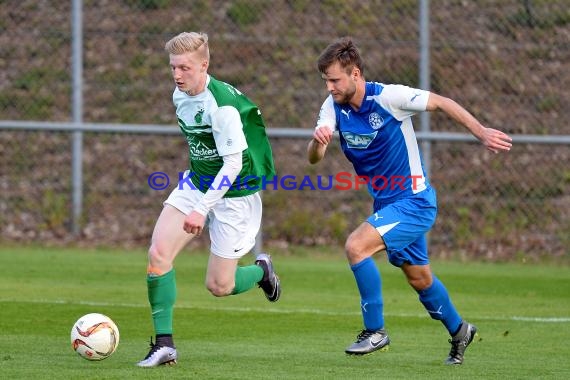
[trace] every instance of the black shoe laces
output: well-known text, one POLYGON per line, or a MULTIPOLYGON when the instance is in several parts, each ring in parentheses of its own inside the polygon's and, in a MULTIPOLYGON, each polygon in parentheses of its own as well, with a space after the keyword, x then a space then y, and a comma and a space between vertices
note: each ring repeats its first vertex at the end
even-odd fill
POLYGON ((364 329, 366 330, 362 330, 362 332, 358 334, 356 343, 359 343, 375 334, 376 332, 368 330, 364 329))
POLYGON ((468 338, 469 337, 465 336, 461 338, 456 340, 450 339, 448 341, 451 345, 451 349, 449 355, 450 357, 459 358, 461 355, 460 351, 460 347, 465 347, 467 346, 468 338))
POLYGON ((269 281, 269 270, 268 266, 266 262, 262 260, 258 260, 257 262, 256 260, 256 264, 263 269, 264 274, 262 278, 259 282, 259 284, 266 283, 269 281))
POLYGON ((157 351, 161 348, 161 346, 153 342, 152 337, 150 337, 150 350, 146 357, 145 356, 145 360, 149 358, 157 351))
POLYGON ((273 293, 274 291, 274 283, 273 279, 270 275, 265 269, 264 271, 268 274, 264 274, 264 278, 260 281, 258 282, 258 286, 263 289, 266 293, 273 293))
POLYGON ((449 355, 451 357, 455 358, 458 356, 459 352, 459 346, 461 342, 462 341, 454 341, 451 339, 450 338, 448 342, 451 343, 451 349, 449 355))

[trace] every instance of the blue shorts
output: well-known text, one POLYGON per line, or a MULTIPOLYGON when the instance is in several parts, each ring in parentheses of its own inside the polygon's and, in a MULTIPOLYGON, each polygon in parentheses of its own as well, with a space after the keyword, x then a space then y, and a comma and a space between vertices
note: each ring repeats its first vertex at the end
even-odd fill
POLYGON ((429 188, 411 197, 402 198, 390 203, 383 204, 375 200, 374 207, 375 212, 367 220, 381 235, 387 248, 388 258, 391 264, 400 268, 405 262, 414 265, 428 265, 429 261, 425 234, 431 229, 435 221, 437 213, 437 203, 435 189, 429 188))

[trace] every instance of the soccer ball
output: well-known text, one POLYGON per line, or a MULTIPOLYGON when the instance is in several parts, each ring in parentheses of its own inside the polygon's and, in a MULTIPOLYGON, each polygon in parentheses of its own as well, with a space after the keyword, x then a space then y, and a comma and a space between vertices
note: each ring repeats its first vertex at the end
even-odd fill
POLYGON ((71 332, 71 342, 73 350, 86 360, 97 361, 105 359, 115 352, 119 342, 119 330, 115 323, 108 317, 102 314, 96 313, 91 313, 85 315, 78 319, 73 326, 71 332))

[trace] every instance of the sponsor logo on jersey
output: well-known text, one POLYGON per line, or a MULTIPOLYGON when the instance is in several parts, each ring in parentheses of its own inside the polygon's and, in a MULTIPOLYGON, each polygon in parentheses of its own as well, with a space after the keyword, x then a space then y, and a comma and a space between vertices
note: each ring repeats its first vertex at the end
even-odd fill
POLYGON ((383 118, 377 113, 375 112, 373 112, 369 114, 369 123, 372 128, 376 130, 382 127, 382 126, 384 122, 383 118))
POLYGON ((199 141, 195 144, 189 143, 190 154, 193 160, 210 160, 218 157, 217 149, 212 149, 206 146, 203 142, 199 141))
POLYGON ((371 143, 377 135, 378 131, 367 134, 358 134, 350 132, 342 132, 343 137, 345 140, 349 148, 358 149, 366 149, 371 143))

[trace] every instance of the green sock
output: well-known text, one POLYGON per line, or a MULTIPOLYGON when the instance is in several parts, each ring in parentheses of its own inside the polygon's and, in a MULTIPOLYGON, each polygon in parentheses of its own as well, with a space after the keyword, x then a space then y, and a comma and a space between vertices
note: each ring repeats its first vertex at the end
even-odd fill
POLYGON ((147 276, 148 297, 151 307, 153 322, 156 335, 157 334, 172 334, 173 328, 173 308, 176 298, 176 287, 175 272, 174 269, 160 276, 147 276))
POLYGON ((239 266, 236 268, 235 279, 235 286, 232 292, 232 296, 233 295, 239 294, 247 291, 252 288, 263 278, 264 272, 260 266, 256 265, 252 265, 248 266, 239 266))

